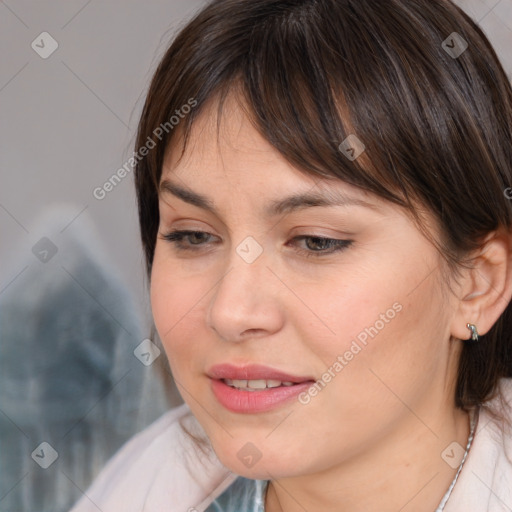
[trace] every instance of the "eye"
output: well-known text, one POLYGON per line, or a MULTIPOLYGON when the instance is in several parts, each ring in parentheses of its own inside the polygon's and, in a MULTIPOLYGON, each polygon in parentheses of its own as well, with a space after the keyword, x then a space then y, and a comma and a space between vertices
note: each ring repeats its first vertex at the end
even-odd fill
POLYGON ((162 236, 165 240, 174 244, 176 249, 180 251, 196 251, 204 245, 204 241, 209 239, 212 235, 203 231, 181 230, 176 230, 162 236), (183 242, 184 238, 188 240, 189 244, 183 242))
MULTIPOLYGON (((291 239, 292 245, 298 245, 295 243, 305 241, 306 249, 300 248, 295 248, 296 252, 307 257, 321 257, 341 251, 349 247, 353 242, 352 240, 334 239, 310 235, 301 235, 291 239)), ((196 252, 200 251, 208 245, 211 245, 210 239, 214 236, 209 233, 203 231, 187 230, 176 230, 163 235, 163 239, 172 243, 177 251, 184 252, 182 251, 196 252)))
POLYGON ((307 257, 319 257, 339 252, 349 247, 353 242, 352 240, 334 239, 310 235, 301 235, 292 239, 292 241, 305 241, 306 249, 297 249, 297 251, 307 257))

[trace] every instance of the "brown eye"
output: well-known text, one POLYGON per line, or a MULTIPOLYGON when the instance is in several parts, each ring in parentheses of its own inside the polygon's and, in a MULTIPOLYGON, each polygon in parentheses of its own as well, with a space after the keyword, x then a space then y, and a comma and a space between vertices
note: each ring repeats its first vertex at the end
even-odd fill
POLYGON ((343 240, 307 235, 302 235, 292 239, 295 241, 306 241, 305 245, 306 249, 297 248, 297 251, 308 257, 312 256, 315 257, 320 257, 344 250, 350 246, 353 242, 352 240, 343 240))
POLYGON ((209 233, 201 231, 183 230, 175 230, 163 236, 165 240, 174 244, 176 249, 182 251, 188 250, 193 251, 205 246, 209 239, 212 235, 209 233))

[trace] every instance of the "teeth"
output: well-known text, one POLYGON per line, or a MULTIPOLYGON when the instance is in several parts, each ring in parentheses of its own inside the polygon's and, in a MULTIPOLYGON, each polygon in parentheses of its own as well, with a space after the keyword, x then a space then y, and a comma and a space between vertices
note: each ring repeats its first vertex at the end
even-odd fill
POLYGON ((274 388, 282 386, 292 386, 293 382, 286 381, 284 382, 278 380, 270 379, 266 380, 262 379, 258 380, 246 380, 228 379, 224 379, 225 383, 230 386, 247 391, 252 391, 265 389, 270 388, 274 388))
POLYGON ((265 389, 267 386, 267 381, 265 380, 248 380, 247 383, 247 387, 254 389, 265 389))

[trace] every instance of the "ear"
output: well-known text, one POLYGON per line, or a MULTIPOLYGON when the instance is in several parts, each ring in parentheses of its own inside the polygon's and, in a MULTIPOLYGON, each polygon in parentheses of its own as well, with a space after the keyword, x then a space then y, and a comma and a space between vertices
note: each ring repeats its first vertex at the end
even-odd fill
POLYGON ((451 335, 464 341, 470 338, 471 332, 465 324, 469 323, 474 324, 481 335, 487 333, 499 318, 510 302, 512 295, 512 235, 505 231, 491 233, 486 237, 481 247, 473 257, 473 268, 464 271, 464 275, 460 288, 458 307, 451 326, 451 335))

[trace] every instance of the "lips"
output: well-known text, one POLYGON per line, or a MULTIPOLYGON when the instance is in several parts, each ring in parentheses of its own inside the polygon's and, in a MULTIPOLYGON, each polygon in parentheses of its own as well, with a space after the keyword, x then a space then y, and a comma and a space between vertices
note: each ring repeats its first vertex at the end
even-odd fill
POLYGON ((315 381, 312 377, 291 375, 285 372, 261 365, 251 365, 240 367, 228 364, 215 365, 207 372, 211 380, 211 389, 217 401, 229 411, 239 413, 258 413, 270 411, 288 403, 310 387, 315 381))
POLYGON ((310 381, 314 382, 316 380, 311 376, 297 376, 289 374, 285 372, 261 365, 254 364, 239 367, 231 364, 222 364, 211 367, 207 373, 210 378, 218 380, 228 379, 231 380, 239 380, 254 381, 258 380, 288 382, 295 384, 310 381))

